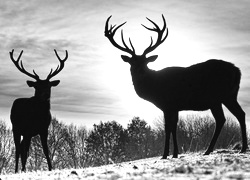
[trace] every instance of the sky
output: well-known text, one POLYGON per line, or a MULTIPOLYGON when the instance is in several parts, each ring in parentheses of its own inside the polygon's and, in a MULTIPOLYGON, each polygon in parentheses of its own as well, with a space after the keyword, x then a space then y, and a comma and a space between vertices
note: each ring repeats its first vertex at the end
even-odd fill
MULTIPOLYGON (((143 1, 133 0, 93 0, 89 1, 75 0, 10 0, 6 1, 0 0, 0 119, 10 124, 9 114, 13 102, 16 98, 25 97, 30 97, 34 95, 34 89, 27 86, 26 81, 32 79, 18 71, 10 59, 9 53, 13 48, 15 59, 23 49, 22 59, 25 69, 30 72, 34 69, 41 79, 46 78, 51 68, 55 69, 59 63, 53 50, 57 50, 60 57, 64 58, 66 49, 70 55, 64 68, 53 80, 61 80, 60 84, 52 89, 51 102, 51 114, 60 121, 90 128, 101 121, 105 122, 115 120, 126 127, 133 117, 138 116, 153 125, 155 120, 162 117, 162 112, 149 102, 139 98, 134 91, 130 73, 130 65, 122 61, 120 55, 125 53, 112 46, 108 39, 104 36, 104 29, 107 18, 111 15, 110 24, 119 24, 127 22, 122 28, 124 32, 125 42, 130 36, 137 54, 141 54, 150 43, 150 36, 156 37, 140 25, 142 24, 153 27, 146 17, 150 18, 161 27, 163 26, 161 14, 165 17, 169 31, 168 39, 149 55, 158 55, 158 59, 148 65, 150 69, 158 70, 170 66, 181 66, 185 67, 214 58, 232 62, 241 69, 242 75, 241 86, 238 98, 239 102, 246 113, 247 122, 250 122, 250 101, 249 97, 250 87, 250 59, 250 10, 250 1, 246 0, 213 0, 209 1, 205 0, 147 0, 143 1)), ((114 37, 117 42, 122 43, 119 29, 114 37)), ((185 112, 180 115, 188 114, 193 112, 185 112)), ((228 116, 233 116, 227 111, 228 116)))

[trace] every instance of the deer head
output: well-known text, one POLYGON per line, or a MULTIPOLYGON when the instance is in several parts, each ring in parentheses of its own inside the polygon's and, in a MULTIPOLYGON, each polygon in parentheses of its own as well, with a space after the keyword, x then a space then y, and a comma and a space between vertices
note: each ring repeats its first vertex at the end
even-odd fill
POLYGON ((136 55, 135 50, 132 43, 130 38, 129 37, 129 41, 131 48, 129 48, 126 44, 124 40, 123 33, 123 31, 121 31, 121 35, 122 41, 124 47, 121 46, 115 42, 114 37, 115 34, 118 29, 126 23, 126 22, 123 23, 116 27, 116 25, 110 25, 110 29, 109 26, 109 21, 112 16, 109 17, 106 22, 105 29, 105 35, 114 46, 119 49, 130 54, 133 57, 130 57, 123 55, 121 57, 124 61, 129 63, 130 64, 132 68, 137 68, 145 66, 150 62, 152 62, 156 60, 158 56, 156 55, 146 57, 147 54, 151 52, 155 49, 167 38, 168 34, 168 29, 166 26, 166 22, 164 16, 162 15, 163 22, 164 24, 162 29, 160 29, 158 25, 154 22, 148 18, 147 18, 154 26, 154 28, 149 28, 144 25, 141 26, 145 27, 148 30, 156 32, 158 34, 157 41, 153 44, 153 39, 151 35, 151 42, 149 46, 145 49, 142 55, 136 55), (164 34, 165 30, 166 32, 164 36, 164 34))
POLYGON ((68 53, 66 49, 66 55, 64 59, 61 59, 58 54, 56 50, 54 50, 57 57, 60 63, 61 64, 57 66, 56 70, 51 69, 51 70, 46 79, 42 81, 33 69, 33 73, 30 73, 26 71, 21 60, 20 59, 22 55, 23 51, 24 50, 22 50, 17 59, 16 61, 13 56, 14 52, 14 48, 10 53, 10 57, 12 61, 15 65, 19 71, 36 80, 37 81, 29 81, 28 79, 27 83, 29 87, 34 87, 35 89, 35 97, 43 101, 48 100, 50 99, 51 89, 51 87, 57 86, 60 82, 60 80, 58 80, 50 81, 50 79, 59 73, 64 67, 64 63, 67 59, 68 57, 68 53))

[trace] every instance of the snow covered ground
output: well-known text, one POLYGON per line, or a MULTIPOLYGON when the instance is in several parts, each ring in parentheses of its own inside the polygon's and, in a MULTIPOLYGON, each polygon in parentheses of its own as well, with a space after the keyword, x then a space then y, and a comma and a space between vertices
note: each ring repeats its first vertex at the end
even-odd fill
POLYGON ((120 179, 129 180, 149 180, 154 179, 161 180, 165 179, 170 180, 174 179, 179 180, 183 179, 186 180, 210 179, 217 180, 224 179, 222 180, 231 179, 250 179, 250 151, 244 154, 240 154, 232 150, 219 150, 207 156, 203 156, 202 153, 196 153, 180 154, 178 159, 169 158, 165 160, 161 160, 160 157, 151 158, 128 162, 97 167, 93 167, 82 169, 54 170, 50 172, 48 171, 42 171, 22 173, 16 174, 0 175, 1 180, 23 180, 27 179, 34 180, 72 180, 70 179, 77 180, 83 179, 90 180, 100 179, 107 180, 116 180, 120 179))

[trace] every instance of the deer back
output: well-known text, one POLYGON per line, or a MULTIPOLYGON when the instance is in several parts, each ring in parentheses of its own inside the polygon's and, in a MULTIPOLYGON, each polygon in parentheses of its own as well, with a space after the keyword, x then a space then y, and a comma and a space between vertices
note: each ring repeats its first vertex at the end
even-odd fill
POLYGON ((240 70, 232 64, 221 60, 208 60, 208 61, 187 67, 171 67, 165 68, 159 71, 148 70, 140 73, 131 71, 132 78, 135 90, 140 97, 153 103, 161 109, 171 108, 181 110, 204 110, 209 109, 209 107, 218 102, 222 102, 232 95, 238 92, 241 75, 240 70), (169 104, 169 108, 165 106, 169 104))

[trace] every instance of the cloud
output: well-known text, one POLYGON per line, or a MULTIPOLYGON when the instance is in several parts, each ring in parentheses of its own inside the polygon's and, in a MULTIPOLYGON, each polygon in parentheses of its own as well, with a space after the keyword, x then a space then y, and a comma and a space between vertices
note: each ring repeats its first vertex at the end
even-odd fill
MULTIPOLYGON (((121 52, 113 47, 104 35, 104 25, 108 16, 112 15, 112 23, 117 24, 128 21, 124 29, 127 37, 131 37, 137 49, 144 48, 144 43, 136 43, 136 40, 148 38, 149 43, 151 33, 144 36, 145 31, 139 24, 147 22, 146 16, 161 23, 161 14, 165 15, 170 33, 166 43, 160 47, 159 56, 166 56, 170 53, 170 58, 175 59, 178 55, 187 53, 185 60, 195 55, 216 58, 222 58, 231 61, 241 68, 243 74, 242 85, 239 95, 241 102, 245 107, 249 107, 248 96, 249 88, 247 84, 250 78, 248 74, 249 43, 250 11, 248 11, 250 6, 248 1, 234 1, 230 0, 222 1, 206 1, 192 0, 168 1, 156 0, 153 4, 151 0, 139 1, 133 0, 123 1, 108 0, 104 1, 86 1, 78 0, 70 1, 66 0, 20 1, 11 0, 0 2, 0 57, 1 61, 0 80, 0 103, 1 109, 8 109, 15 98, 20 97, 31 97, 34 93, 34 89, 26 86, 27 76, 20 73, 10 60, 8 52, 15 48, 15 59, 23 49, 22 61, 25 67, 30 73, 34 69, 42 78, 46 77, 51 68, 55 69, 59 63, 52 49, 57 49, 60 56, 65 57, 65 49, 70 53, 63 70, 53 79, 60 79, 62 83, 57 87, 52 89, 52 110, 60 115, 70 114, 69 119, 73 119, 77 116, 83 119, 99 119, 103 116, 123 119, 133 117, 132 113, 145 111, 143 105, 129 105, 128 99, 138 98, 134 92, 129 71, 129 66, 124 64, 120 58, 121 52), (183 45, 185 40, 178 37, 182 37, 191 42, 183 45), (198 47, 184 47, 194 45, 198 47), (123 101, 128 102, 125 106, 123 101), (189 48, 190 52, 184 50, 189 48)), ((177 61, 169 61, 176 66, 177 61)), ((117 32, 117 41, 121 35, 117 32)), ((193 61, 199 62, 202 60, 198 59, 193 61)), ((180 64, 186 64, 182 60, 180 64)), ((142 104, 147 104, 143 100, 142 104)))

